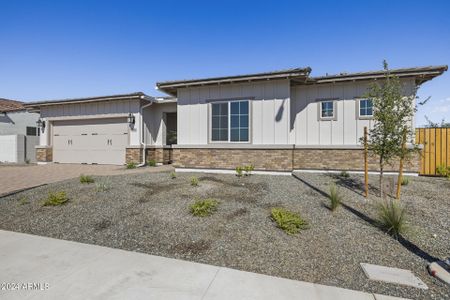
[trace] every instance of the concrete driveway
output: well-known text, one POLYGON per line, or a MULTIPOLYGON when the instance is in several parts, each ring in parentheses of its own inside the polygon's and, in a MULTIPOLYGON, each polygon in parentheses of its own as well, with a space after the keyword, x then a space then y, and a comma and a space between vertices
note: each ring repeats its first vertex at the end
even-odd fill
POLYGON ((393 300, 398 298, 286 279, 214 266, 115 249, 0 230, 0 285, 0 299, 159 299, 170 300, 174 299, 235 300, 247 299, 264 300, 268 299, 329 300, 393 300))
POLYGON ((48 164, 44 165, 19 165, 15 166, 11 165, 0 166, 0 196, 8 194, 13 192, 38 186, 64 180, 77 177, 82 174, 89 175, 118 175, 126 173, 157 172, 174 170, 171 166, 167 165, 156 167, 146 167, 128 170, 124 166, 106 165, 93 165, 71 164, 48 164))

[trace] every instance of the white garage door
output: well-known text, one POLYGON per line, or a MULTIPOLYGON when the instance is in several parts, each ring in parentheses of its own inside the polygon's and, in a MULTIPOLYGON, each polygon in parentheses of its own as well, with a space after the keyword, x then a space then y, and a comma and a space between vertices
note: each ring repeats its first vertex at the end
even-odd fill
POLYGON ((109 119, 70 120, 62 121, 55 121, 53 124, 53 161, 61 163, 116 164, 120 165, 125 163, 125 154, 128 143, 128 124, 125 118, 113 118, 109 119))

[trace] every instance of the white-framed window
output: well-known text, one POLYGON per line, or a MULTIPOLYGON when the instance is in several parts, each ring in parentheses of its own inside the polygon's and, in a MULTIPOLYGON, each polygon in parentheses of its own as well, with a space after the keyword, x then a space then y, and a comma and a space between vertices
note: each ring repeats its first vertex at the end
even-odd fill
POLYGON ((249 142, 249 100, 237 100, 235 101, 231 101, 211 103, 211 142, 249 142))
POLYGON ((373 103, 372 99, 359 99, 359 117, 373 117, 373 103))
POLYGON ((326 100, 324 101, 320 101, 319 104, 319 113, 320 119, 327 120, 335 119, 336 115, 335 108, 335 101, 331 100, 326 100))

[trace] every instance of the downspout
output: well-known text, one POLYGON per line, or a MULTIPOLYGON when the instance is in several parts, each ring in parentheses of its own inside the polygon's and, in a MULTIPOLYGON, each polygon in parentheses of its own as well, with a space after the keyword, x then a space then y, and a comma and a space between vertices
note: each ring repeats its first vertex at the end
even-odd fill
POLYGON ((152 105, 153 103, 153 98, 148 97, 144 96, 141 96, 141 99, 145 99, 150 100, 150 103, 149 103, 145 105, 140 108, 140 116, 141 128, 141 132, 140 143, 142 147, 143 145, 143 159, 142 163, 137 166, 140 167, 141 167, 145 165, 146 163, 146 144, 144 140, 145 138, 144 131, 145 125, 144 127, 143 117, 143 113, 144 109, 152 105))

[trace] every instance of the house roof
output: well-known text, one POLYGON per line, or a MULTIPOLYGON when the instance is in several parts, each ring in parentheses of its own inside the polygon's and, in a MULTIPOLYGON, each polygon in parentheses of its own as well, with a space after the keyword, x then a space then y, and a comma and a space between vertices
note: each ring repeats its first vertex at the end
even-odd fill
POLYGON ((39 107, 44 106, 64 104, 93 102, 110 101, 126 99, 140 99, 149 101, 153 99, 153 98, 147 95, 142 92, 135 92, 137 93, 124 94, 120 94, 104 96, 89 97, 83 98, 74 98, 51 100, 47 100, 24 103, 24 108, 31 110, 39 109, 39 107))
MULTIPOLYGON (((197 79, 169 81, 155 83, 158 89, 168 94, 176 97, 178 88, 192 87, 196 86, 215 85, 266 80, 285 79, 290 79, 292 85, 319 84, 339 82, 347 82, 363 80, 371 80, 382 79, 385 75, 385 70, 381 70, 352 73, 343 73, 332 75, 310 77, 311 68, 307 67, 305 68, 297 68, 261 73, 232 76, 217 77, 197 79)), ((401 78, 415 78, 417 84, 421 84, 438 76, 449 69, 447 65, 440 65, 438 66, 431 66, 393 69, 389 70, 391 75, 395 75, 401 78)))
MULTIPOLYGON (((416 83, 420 84, 440 75, 444 72, 448 70, 448 65, 440 65, 436 66, 415 67, 409 68, 393 69, 389 70, 390 74, 395 75, 401 78, 408 77, 412 77, 416 78, 416 83)), ((383 78, 387 72, 384 70, 378 70, 376 71, 372 71, 353 73, 342 73, 333 75, 329 75, 316 77, 311 77, 307 82, 307 84, 317 84, 326 83, 339 82, 374 79, 383 78)))
POLYGON ((23 102, 2 98, 0 98, 0 111, 1 113, 6 112, 24 110, 23 102))
POLYGON ((269 72, 240 75, 217 77, 196 79, 182 80, 158 82, 156 84, 157 88, 170 95, 177 96, 177 88, 191 87, 196 86, 215 85, 226 84, 243 82, 247 82, 267 80, 285 79, 300 80, 302 81, 306 79, 311 71, 311 68, 307 67, 305 68, 295 68, 275 71, 269 72))

